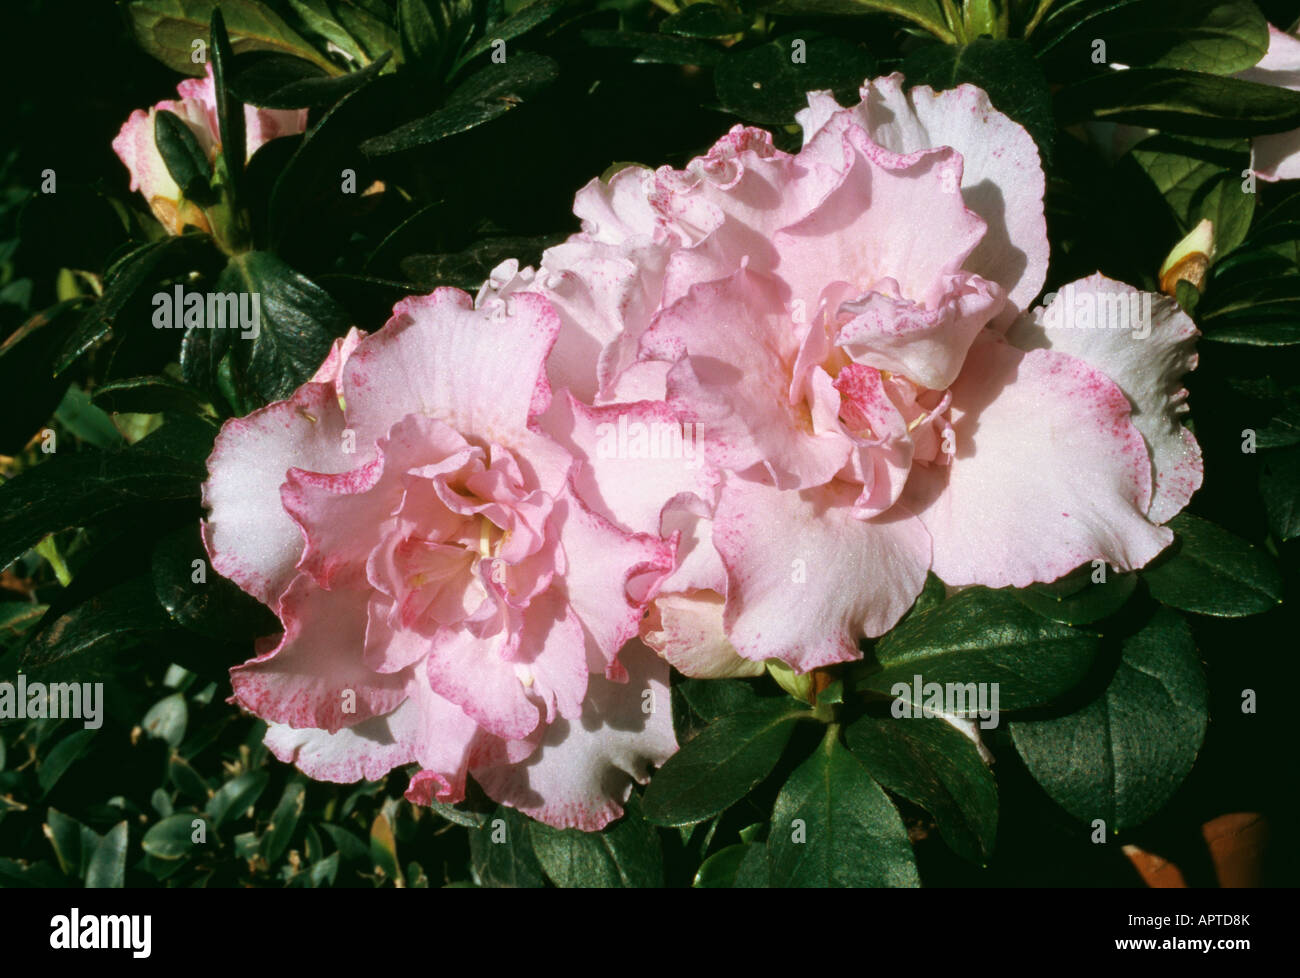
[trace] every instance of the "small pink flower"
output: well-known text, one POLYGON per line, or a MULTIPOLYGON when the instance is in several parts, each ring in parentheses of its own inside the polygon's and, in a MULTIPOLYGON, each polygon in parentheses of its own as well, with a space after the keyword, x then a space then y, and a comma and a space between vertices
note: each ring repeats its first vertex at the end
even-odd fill
MULTIPOLYGON (((1269 24, 1269 47, 1264 57, 1253 67, 1234 76, 1244 80, 1300 91, 1300 40, 1269 24)), ((1300 179, 1300 129, 1286 132, 1253 137, 1251 141, 1252 155, 1252 168, 1260 178, 1271 182, 1286 179, 1300 179)))
MULTIPOLYGON (((183 80, 178 86, 179 100, 163 100, 148 110, 134 110, 111 145, 131 174, 130 190, 141 192, 158 220, 173 234, 180 234, 188 224, 210 231, 206 216, 201 209, 183 198, 155 144, 155 114, 160 110, 173 112, 186 123, 210 161, 215 159, 220 146, 213 75, 210 63, 204 77, 183 80)), ((307 109, 273 110, 246 105, 244 109, 246 135, 247 159, 271 139, 303 132, 307 126, 307 109)))
POLYGON ((340 339, 316 376, 291 397, 224 425, 209 460, 204 537, 214 568, 278 612, 285 631, 232 673, 235 702, 269 722, 266 743, 276 756, 325 781, 376 779, 398 765, 419 764, 406 795, 416 802, 461 800, 469 771, 492 797, 557 827, 598 829, 619 815, 632 783, 675 751, 665 664, 635 639, 646 604, 673 565, 674 541, 620 530, 595 511, 583 461, 541 428, 553 397, 543 369, 560 324, 544 297, 525 293, 480 310, 458 289, 401 302, 382 331, 340 339))
POLYGON ((1026 313, 1045 280, 1048 251, 1043 209, 1044 176, 1032 138, 969 84, 940 94, 893 76, 866 84, 859 105, 842 109, 828 93, 813 93, 800 117, 806 144, 794 155, 775 150, 767 133, 738 126, 684 171, 628 169, 580 191, 575 206, 584 230, 546 254, 536 275, 510 264, 497 269, 484 292, 540 291, 552 299, 564 323, 548 372, 590 405, 566 404, 568 440, 588 461, 590 477, 623 489, 602 495, 605 515, 628 530, 680 534, 681 565, 664 584, 643 630, 647 642, 688 675, 754 674, 771 657, 803 670, 859 658, 859 639, 884 633, 910 607, 931 570, 949 585, 1021 586, 1056 578, 1098 559, 1125 570, 1143 566, 1173 539, 1164 526, 1201 483, 1200 449, 1178 418, 1186 409, 1180 377, 1194 366, 1194 327, 1174 303, 1098 276, 1074 283, 1050 309, 1026 313), (620 414, 645 420, 658 411, 702 434, 703 468, 663 457, 633 461, 597 451, 601 435, 620 414))

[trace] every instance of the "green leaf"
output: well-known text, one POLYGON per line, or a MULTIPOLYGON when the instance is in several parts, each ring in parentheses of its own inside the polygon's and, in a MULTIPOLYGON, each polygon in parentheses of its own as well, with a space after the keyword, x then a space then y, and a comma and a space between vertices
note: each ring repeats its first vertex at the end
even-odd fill
POLYGON ((104 656, 133 647, 144 640, 165 634, 171 629, 157 604, 147 578, 136 577, 115 585, 53 618, 47 617, 22 651, 20 661, 25 669, 42 669, 54 666, 69 667, 78 661, 89 661, 91 656, 104 656))
POLYGON ((78 877, 81 860, 81 839, 85 828, 75 819, 51 807, 48 809, 43 831, 50 843, 61 871, 67 876, 78 877))
POLYGON ((292 840, 303 811, 306 797, 306 786, 301 780, 293 780, 286 787, 279 803, 271 816, 271 821, 261 842, 261 853, 269 863, 273 864, 279 860, 292 840))
POLYGON ((1016 748, 1034 778, 1059 805, 1081 820, 1103 819, 1111 832, 1129 828, 1153 816, 1168 800, 1192 769, 1207 726, 1207 691, 1190 626, 1181 615, 1161 608, 1144 628, 1124 641, 1121 661, 1103 694, 1075 713, 1054 719, 1012 722, 1009 729, 1016 748))
POLYGON ((184 694, 178 692, 159 700, 145 714, 141 721, 141 726, 148 736, 163 740, 174 749, 181 745, 188 722, 188 710, 184 694))
POLYGON ((362 840, 342 826, 323 822, 319 825, 331 838, 337 850, 335 854, 341 857, 342 861, 346 863, 357 863, 369 861, 369 848, 368 843, 362 840))
POLYGON ((770 886, 771 869, 768 848, 764 843, 750 843, 737 870, 733 887, 738 888, 765 888, 770 886))
POLYGON ((8 564, 49 534, 75 526, 86 526, 131 506, 195 497, 206 473, 203 465, 151 452, 149 438, 130 448, 115 452, 81 452, 56 454, 43 463, 26 470, 0 486, 0 568, 8 564))
POLYGON ((340 25, 360 44, 371 59, 376 59, 386 53, 400 51, 400 39, 391 17, 391 12, 386 6, 367 3, 363 0, 334 0, 332 10, 340 25))
POLYGON ((1281 132, 1300 127, 1300 93, 1278 87, 1202 73, 1156 68, 1137 68, 1101 74, 1062 89, 1055 97, 1055 112, 1062 125, 1093 119, 1161 129, 1178 133, 1212 136, 1242 136, 1281 132))
POLYGON ((333 886, 337 878, 340 861, 340 854, 336 852, 312 865, 310 872, 310 882, 312 887, 333 886))
POLYGON ((644 32, 588 29, 580 32, 584 43, 593 48, 605 48, 628 49, 635 51, 634 62, 638 64, 653 64, 711 66, 718 64, 724 56, 716 45, 698 39, 644 32))
POLYGON ((211 237, 200 233, 188 233, 143 245, 120 260, 105 275, 103 296, 81 319, 64 344, 55 364, 55 374, 61 374, 109 333, 120 317, 131 322, 147 322, 152 296, 161 280, 207 267, 217 253, 211 237))
POLYGON ((980 38, 962 46, 930 45, 919 47, 905 59, 901 69, 909 86, 928 85, 937 91, 949 89, 965 83, 973 84, 987 92, 994 107, 1028 129, 1046 163, 1051 161, 1055 129, 1050 91, 1042 69, 1025 43, 1019 40, 980 38))
POLYGON ((749 121, 770 125, 786 125, 794 122, 795 113, 807 105, 807 91, 829 89, 845 94, 856 93, 863 80, 875 74, 876 61, 868 51, 843 38, 788 35, 754 47, 730 50, 718 66, 714 78, 718 99, 727 110, 749 121), (806 44, 805 60, 794 62, 792 45, 796 40, 806 44))
POLYGON ((97 387, 92 394, 93 401, 103 409, 110 412, 145 413, 175 412, 192 414, 199 413, 205 406, 205 397, 201 392, 187 384, 164 375, 125 378, 109 381, 97 387))
POLYGON ((397 0, 396 9, 403 65, 436 67, 444 47, 457 43, 448 31, 456 31, 461 42, 471 27, 473 4, 464 0, 453 0, 447 4, 432 0, 432 10, 429 0, 397 0), (434 20, 434 9, 440 14, 441 24, 434 20))
POLYGON ((77 438, 97 448, 108 449, 122 447, 123 437, 103 410, 92 403, 90 396, 77 386, 70 386, 55 413, 56 420, 77 438))
POLYGON ((658 832, 640 816, 639 798, 634 792, 627 802, 625 815, 600 832, 586 832, 576 829, 558 830, 536 821, 529 828, 533 849, 542 868, 557 886, 569 888, 582 887, 660 887, 664 886, 662 853, 658 832))
POLYGON ((947 43, 955 43, 956 39, 944 14, 939 0, 779 0, 773 3, 764 3, 761 7, 765 12, 806 16, 846 16, 884 13, 899 17, 928 31, 947 43))
POLYGON ((142 848, 147 855, 166 861, 174 861, 192 854, 196 845, 193 841, 194 821, 201 817, 191 813, 180 813, 161 820, 149 828, 141 842, 142 848))
POLYGON ((223 784, 208 802, 206 810, 213 821, 213 828, 219 828, 227 821, 240 818, 257 800, 265 789, 269 780, 269 773, 263 770, 246 771, 223 784))
POLYGON ((717 38, 744 33, 750 25, 750 19, 744 15, 710 3, 701 2, 690 4, 661 22, 659 28, 662 32, 686 37, 705 38, 717 38))
POLYGON ((171 784, 178 790, 197 803, 206 804, 210 796, 210 790, 207 783, 186 760, 177 754, 173 754, 168 763, 168 778, 171 784))
POLYGON ((1188 233, 1204 219, 1214 222, 1216 254, 1225 256, 1245 240, 1254 213, 1256 194, 1243 192, 1241 173, 1250 166, 1250 140, 1216 140, 1158 135, 1141 142, 1130 154, 1151 179, 1172 210, 1182 231, 1188 233))
POLYGON ((1288 541, 1300 536, 1300 447, 1294 446, 1267 452, 1260 455, 1261 468, 1259 480, 1260 491, 1268 518, 1271 531, 1281 541, 1288 541))
POLYGON ((491 26, 491 30, 470 47, 452 67, 451 74, 455 75, 472 60, 493 49, 497 40, 508 42, 526 34, 547 21, 564 7, 562 0, 531 0, 509 16, 491 26))
POLYGON ((246 643, 278 630, 277 619, 268 608, 212 569, 200 537, 199 523, 195 522, 169 533, 154 548, 151 564, 151 576, 157 601, 176 624, 217 641, 246 643))
MULTIPOLYGON (((998 684, 1000 710, 1012 710, 1041 705, 1068 691, 1087 674, 1097 648, 1097 637, 1042 618, 1010 593, 971 587, 921 615, 910 617, 878 642, 875 655, 882 668, 859 679, 857 686, 893 696, 896 683, 908 687, 904 697, 911 701, 914 678, 921 675, 923 683, 998 684)), ((963 715, 975 716, 974 703, 963 715)))
POLYGON ((693 712, 708 723, 722 716, 761 706, 759 699, 751 683, 734 679, 702 680, 685 678, 675 683, 673 689, 674 694, 680 696, 693 712))
POLYGON ((245 103, 273 109, 287 109, 305 107, 317 108, 333 104, 345 95, 366 85, 387 66, 392 54, 386 53, 364 68, 332 77, 310 63, 293 56, 267 52, 253 52, 235 58, 229 83, 232 94, 245 103))
POLYGON ((323 41, 326 47, 331 43, 345 54, 350 60, 363 65, 370 60, 365 49, 351 33, 340 23, 342 16, 337 17, 330 9, 330 0, 287 0, 296 17, 298 24, 315 39, 318 45, 323 41))
MULTIPOLYGON (((143 49, 175 71, 193 75, 202 74, 203 61, 194 61, 194 39, 207 39, 212 13, 218 7, 217 0, 132 0, 126 7, 136 39, 143 49)), ((251 50, 268 50, 291 54, 307 59, 328 72, 337 73, 341 70, 315 49, 268 6, 255 0, 220 0, 220 6, 231 40, 231 48, 236 54, 251 50)))
POLYGON ((1165 604, 1182 610, 1220 617, 1241 617, 1268 611, 1282 602, 1283 581, 1274 561, 1264 552, 1213 523, 1187 513, 1181 513, 1168 524, 1178 534, 1175 543, 1164 555, 1141 572, 1153 597, 1165 604))
POLYGON ((40 764, 37 771, 37 781, 44 794, 48 794, 67 771, 85 752, 89 748, 90 742, 98 731, 84 728, 75 731, 59 741, 40 764))
POLYGON ((1215 289, 1207 298, 1199 317, 1206 341, 1256 346, 1286 346, 1300 343, 1300 276, 1290 275, 1274 276, 1238 283, 1235 288, 1215 289))
POLYGON ((527 818, 512 808, 498 806, 481 827, 468 829, 472 867, 478 885, 490 887, 539 888, 546 886, 546 877, 533 849, 530 839, 530 825, 527 818))
POLYGON ((210 206, 216 199, 211 187, 212 169, 207 157, 189 126, 170 110, 158 110, 154 118, 154 141, 169 173, 185 197, 202 206, 210 206))
POLYGON ((260 320, 256 336, 246 337, 244 332, 209 330, 204 332, 227 334, 244 384, 264 402, 286 398, 313 375, 328 353, 333 339, 345 333, 350 323, 346 314, 328 293, 270 252, 252 251, 232 257, 216 283, 216 291, 259 296, 260 320))
POLYGON ((742 843, 726 847, 710 856, 700 864, 692 883, 694 888, 732 888, 735 884, 737 875, 748 852, 754 844, 746 844, 742 843))
POLYGON ((558 65, 551 58, 529 52, 520 52, 504 63, 488 65, 472 75, 452 93, 444 107, 381 135, 364 140, 359 147, 368 156, 383 156, 424 146, 476 127, 508 112, 553 82, 558 75, 558 65))
POLYGON ((796 719, 810 714, 803 705, 789 699, 779 699, 718 719, 681 747, 653 777, 643 799, 643 809, 646 819, 658 825, 679 826, 700 822, 722 811, 743 797, 773 770, 790 736, 796 719))
POLYGON ((1120 610, 1132 595, 1137 586, 1137 575, 1118 573, 1107 567, 1103 569, 1104 580, 1094 583, 1091 578, 1094 572, 1090 565, 1085 565, 1077 572, 1051 584, 1035 584, 1023 589, 1010 590, 1020 601, 1040 615, 1070 625, 1088 624, 1102 619, 1120 610))
POLYGON ((994 778, 972 741, 943 718, 890 719, 864 716, 847 728, 845 739, 848 747, 876 782, 929 811, 950 847, 962 857, 983 865, 992 857, 998 821, 998 793, 994 778))
POLYGON ((121 821, 108 831, 100 840, 89 860, 85 877, 85 887, 90 888, 120 888, 124 887, 126 854, 129 837, 129 829, 127 821, 121 821))
POLYGON ((1266 53, 1269 38, 1266 20, 1251 0, 1088 0, 1062 4, 1045 19, 1033 38, 1044 63, 1091 64, 1094 39, 1104 39, 1106 62, 1137 67, 1173 68, 1230 75, 1254 66, 1266 53))
POLYGON ((897 809, 859 761, 839 741, 837 728, 830 728, 821 746, 792 773, 776 799, 767 847, 771 865, 771 885, 790 887, 914 887, 920 884, 908 835, 897 809))
POLYGON ((246 146, 245 117, 243 106, 233 97, 227 81, 233 66, 233 54, 220 5, 212 9, 210 24, 210 34, 214 89, 220 144, 220 155, 225 164, 225 177, 234 188, 240 183, 246 162, 246 146))

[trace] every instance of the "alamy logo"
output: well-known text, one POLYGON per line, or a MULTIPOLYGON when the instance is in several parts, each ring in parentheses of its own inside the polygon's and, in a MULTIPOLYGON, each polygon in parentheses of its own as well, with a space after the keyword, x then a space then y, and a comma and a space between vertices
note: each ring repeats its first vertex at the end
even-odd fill
POLYGON ((924 682, 919 674, 914 676, 911 684, 904 682, 895 683, 890 690, 895 699, 890 709, 894 718, 941 717, 980 718, 979 726, 984 729, 997 728, 999 721, 999 683, 953 683, 924 682))
POLYGON ((1046 329, 1115 329, 1130 330, 1133 339, 1142 340, 1150 336, 1152 316, 1152 294, 1148 292, 1112 292, 1078 288, 1072 283, 1064 286, 1059 293, 1049 293, 1044 298, 1044 309, 1041 322, 1046 329))
POLYGON ((81 916, 78 908, 73 907, 68 915, 57 915, 51 918, 50 946, 54 949, 131 949, 133 958, 149 958, 151 951, 151 915, 91 915, 81 916))
POLYGON ((103 683, 28 683, 25 675, 19 674, 16 682, 0 682, 0 720, 23 719, 82 719, 86 729, 97 729, 102 725, 103 683))
POLYGON ((151 298, 154 308, 152 322, 155 329, 177 328, 241 329, 241 338, 254 340, 260 333, 260 295, 256 293, 186 292, 178 283, 171 292, 158 292, 151 298))
POLYGON ((698 467, 703 461, 702 431, 699 423, 653 422, 629 421, 627 415, 620 415, 617 423, 603 422, 595 427, 598 440, 596 457, 604 459, 685 459, 689 468, 698 467))

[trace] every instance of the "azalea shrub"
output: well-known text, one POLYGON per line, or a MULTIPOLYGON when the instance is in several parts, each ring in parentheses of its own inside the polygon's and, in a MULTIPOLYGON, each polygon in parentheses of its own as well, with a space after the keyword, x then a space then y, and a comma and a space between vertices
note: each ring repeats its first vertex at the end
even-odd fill
POLYGON ((72 31, 100 51, 93 73, 26 88, 13 109, 0 213, 0 717, 0 884, 7 886, 773 886, 1083 885, 1167 882, 1164 859, 1184 886, 1295 882, 1283 692, 1295 678, 1293 593, 1300 521, 1300 8, 1247 0, 127 0, 120 4, 25 4, 31 38, 72 31), (1239 835, 1235 862, 1214 844, 1226 825, 1239 835))

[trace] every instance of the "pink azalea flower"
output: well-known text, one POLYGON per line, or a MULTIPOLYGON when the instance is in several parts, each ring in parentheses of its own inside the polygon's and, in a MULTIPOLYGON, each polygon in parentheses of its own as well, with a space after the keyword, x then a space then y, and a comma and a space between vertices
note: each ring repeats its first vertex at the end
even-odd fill
MULTIPOLYGON (((186 123, 210 161, 214 160, 220 147, 214 80, 210 63, 204 77, 182 80, 177 88, 180 99, 161 101, 147 111, 137 109, 131 114, 112 143, 113 149, 131 174, 130 190, 141 192, 156 217, 171 234, 180 234, 187 223, 210 231, 207 219, 202 210, 184 199, 155 144, 155 115, 160 110, 173 112, 186 123)), ((303 132, 307 126, 307 109, 273 110, 246 105, 244 109, 247 159, 271 139, 303 132)))
POLYGON ((635 638, 648 600, 673 565, 674 540, 620 530, 591 505, 602 488, 571 451, 541 428, 553 397, 543 367, 560 325, 545 298, 528 293, 479 309, 458 289, 401 302, 382 331, 340 339, 316 376, 290 398, 224 424, 209 461, 204 538, 214 568, 276 611, 285 630, 232 672, 233 701, 267 721, 270 751, 317 779, 341 782, 378 778, 398 765, 419 764, 406 796, 416 802, 460 800, 470 771, 489 795, 553 826, 597 830, 619 815, 632 785, 675 751, 665 664, 635 638))
POLYGON ((565 324, 548 367, 552 380, 586 401, 557 403, 554 429, 588 460, 587 477, 620 489, 600 495, 604 515, 627 530, 680 534, 680 565, 657 596, 643 631, 646 641, 688 675, 752 675, 775 657, 801 671, 858 658, 861 637, 882 635, 911 606, 930 570, 951 586, 1021 586, 1055 579, 1092 560, 1124 570, 1142 567, 1173 540, 1164 523, 1184 506, 1202 479, 1198 445, 1178 419, 1186 407, 1180 377, 1194 366, 1194 326, 1173 302, 1097 276, 1072 284, 1050 308, 1028 311, 1044 282, 1048 253, 1043 208, 1044 176, 1032 138, 969 84, 940 94, 893 76, 866 84, 859 105, 842 109, 828 93, 813 93, 800 116, 806 143, 793 155, 776 150, 765 132, 738 126, 683 171, 630 168, 583 188, 574 204, 584 230, 546 253, 536 274, 509 263, 496 270, 484 294, 541 291, 552 299, 565 324), (651 427, 661 414, 702 435, 703 466, 681 454, 599 450, 620 418, 651 427))
MULTIPOLYGON (((1252 68, 1237 75, 1241 79, 1300 91, 1300 40, 1269 24, 1269 47, 1264 57, 1252 68)), ((1300 129, 1287 132, 1253 137, 1251 142, 1252 156, 1252 168, 1260 178, 1271 182, 1286 179, 1300 179, 1300 129)))

